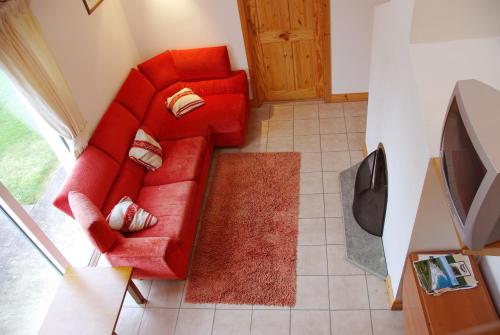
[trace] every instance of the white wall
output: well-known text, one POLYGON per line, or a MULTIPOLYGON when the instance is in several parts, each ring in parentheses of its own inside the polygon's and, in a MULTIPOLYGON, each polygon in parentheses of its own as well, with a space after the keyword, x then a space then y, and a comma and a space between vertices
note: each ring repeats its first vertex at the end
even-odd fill
POLYGON ((332 70, 332 93, 336 94, 347 93, 368 92, 369 79, 372 37, 373 11, 375 6, 388 0, 335 0, 330 2, 331 20, 332 70))
POLYGON ((500 33, 500 1, 494 0, 416 0, 415 5, 411 37, 412 42, 431 42, 464 39, 493 36, 498 36, 500 33))
POLYGON ((122 0, 132 35, 142 60, 145 60, 167 49, 178 49, 227 44, 233 69, 248 69, 238 10, 236 1, 218 0, 207 1, 203 0, 150 0, 146 1, 128 0, 122 0))
POLYGON ((120 0, 105 0, 89 17, 82 1, 52 0, 31 0, 32 11, 41 25, 43 32, 81 111, 88 122, 86 133, 83 137, 84 141, 95 127, 131 68, 139 61, 139 56, 128 27, 120 0))
POLYGON ((420 110, 424 119, 427 141, 432 156, 438 156, 442 129, 446 112, 450 97, 457 80, 476 79, 500 90, 500 37, 492 37, 488 38, 481 38, 451 41, 439 43, 424 43, 412 44, 410 48, 420 104, 420 110))
POLYGON ((418 111, 417 89, 411 65, 409 45, 408 41, 411 27, 411 20, 413 8, 412 1, 393 1, 379 5, 375 10, 369 91, 369 96, 366 139, 368 151, 374 150, 381 141, 386 149, 388 173, 388 202, 384 229, 383 240, 388 272, 391 278, 395 297, 400 282, 412 232, 429 158, 423 121, 418 111))

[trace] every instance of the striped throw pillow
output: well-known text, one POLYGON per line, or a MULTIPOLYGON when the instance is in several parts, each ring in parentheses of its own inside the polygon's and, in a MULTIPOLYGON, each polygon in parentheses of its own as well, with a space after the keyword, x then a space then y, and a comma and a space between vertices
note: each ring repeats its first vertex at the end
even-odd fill
POLYGON ((124 196, 113 208, 107 218, 108 223, 110 227, 123 233, 138 231, 147 228, 156 224, 158 220, 158 218, 147 212, 132 201, 130 197, 124 196))
POLYGON ((135 138, 129 151, 129 158, 138 163, 144 166, 149 170, 153 171, 161 167, 162 163, 162 159, 163 153, 160 144, 156 141, 148 134, 142 129, 139 129, 136 134, 135 138))
POLYGON ((195 94, 192 90, 188 88, 184 88, 179 91, 167 99, 166 104, 168 109, 173 113, 175 117, 179 118, 186 114, 203 105, 205 102, 202 98, 195 94))

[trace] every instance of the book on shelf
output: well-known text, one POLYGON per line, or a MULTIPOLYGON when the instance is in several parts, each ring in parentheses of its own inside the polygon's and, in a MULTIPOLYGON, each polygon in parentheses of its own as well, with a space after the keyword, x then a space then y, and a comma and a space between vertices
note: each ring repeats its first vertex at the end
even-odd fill
POLYGON ((474 275, 470 261, 468 256, 462 254, 456 253, 454 254, 418 254, 418 260, 413 262, 414 269, 416 271, 420 286, 424 289, 427 294, 435 295, 439 295, 445 292, 450 291, 474 288, 478 283, 474 275))

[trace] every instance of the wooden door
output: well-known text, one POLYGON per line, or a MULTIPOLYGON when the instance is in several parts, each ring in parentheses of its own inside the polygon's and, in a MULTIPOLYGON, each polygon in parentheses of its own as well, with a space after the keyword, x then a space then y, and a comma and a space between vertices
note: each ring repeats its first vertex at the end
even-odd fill
POLYGON ((320 98, 324 96, 325 88, 325 72, 329 70, 329 29, 325 30, 325 17, 330 18, 324 10, 329 10, 328 1, 320 0, 240 0, 240 11, 248 58, 253 58, 249 62, 251 69, 251 79, 255 82, 253 86, 254 92, 261 99, 269 101, 320 98))

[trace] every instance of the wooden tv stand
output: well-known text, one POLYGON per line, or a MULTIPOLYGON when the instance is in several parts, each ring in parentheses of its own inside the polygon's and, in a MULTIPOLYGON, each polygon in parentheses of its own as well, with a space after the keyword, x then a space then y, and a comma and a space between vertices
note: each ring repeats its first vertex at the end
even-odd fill
MULTIPOLYGON (((420 335, 433 334, 451 334, 461 331, 469 331, 462 334, 500 334, 500 322, 479 268, 474 258, 470 257, 473 272, 479 283, 477 287, 472 289, 448 292, 438 296, 427 295, 420 286, 412 262, 417 260, 417 254, 413 253, 408 256, 405 268, 403 282, 403 306, 405 334, 416 334, 420 335)), ((425 254, 454 253, 450 252, 440 251, 438 252, 425 252, 425 254)))

